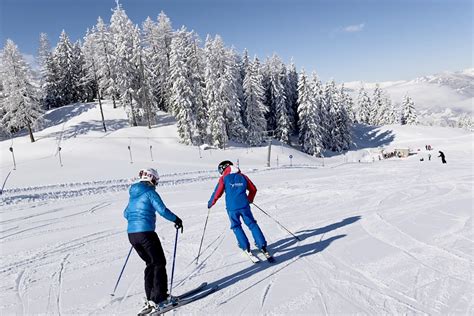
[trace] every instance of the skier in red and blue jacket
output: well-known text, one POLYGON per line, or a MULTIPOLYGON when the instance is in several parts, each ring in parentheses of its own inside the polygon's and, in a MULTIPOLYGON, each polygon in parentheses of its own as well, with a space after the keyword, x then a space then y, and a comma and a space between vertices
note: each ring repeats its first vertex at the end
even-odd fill
POLYGON ((241 217, 251 232, 256 246, 263 252, 267 252, 267 243, 263 234, 259 226, 254 218, 250 208, 250 203, 253 203, 257 190, 255 186, 249 178, 245 175, 230 161, 227 160, 219 163, 218 170, 221 175, 213 193, 208 203, 208 208, 212 207, 222 195, 225 191, 226 195, 226 206, 228 215, 231 223, 231 227, 238 241, 238 246, 246 252, 250 252, 250 245, 247 237, 241 226, 241 217), (248 189, 249 194, 245 193, 248 189))

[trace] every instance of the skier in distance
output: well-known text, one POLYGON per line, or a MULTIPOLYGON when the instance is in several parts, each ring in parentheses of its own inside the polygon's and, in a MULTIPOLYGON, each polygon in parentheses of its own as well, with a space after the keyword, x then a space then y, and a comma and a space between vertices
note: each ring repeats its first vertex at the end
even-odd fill
POLYGON ((144 275, 146 299, 143 307, 138 313, 138 315, 146 315, 167 306, 172 303, 168 296, 168 284, 166 269, 166 261, 161 243, 155 231, 156 212, 166 219, 175 223, 175 228, 183 230, 183 225, 182 220, 167 208, 158 193, 154 190, 159 180, 158 172, 152 168, 147 169, 143 169, 139 171, 139 182, 132 184, 129 190, 129 202, 124 212, 124 216, 128 222, 127 232, 129 241, 140 257, 146 264, 144 275))
POLYGON ((230 161, 226 160, 221 162, 218 166, 218 171, 221 175, 208 203, 208 210, 212 207, 222 195, 225 191, 226 206, 232 229, 236 237, 239 247, 251 256, 249 240, 242 228, 241 217, 251 232, 256 246, 264 253, 268 254, 267 247, 267 243, 263 234, 259 226, 254 218, 250 208, 250 203, 253 203, 257 190, 255 186, 249 178, 245 175, 230 161), (249 194, 245 193, 248 189, 249 194))

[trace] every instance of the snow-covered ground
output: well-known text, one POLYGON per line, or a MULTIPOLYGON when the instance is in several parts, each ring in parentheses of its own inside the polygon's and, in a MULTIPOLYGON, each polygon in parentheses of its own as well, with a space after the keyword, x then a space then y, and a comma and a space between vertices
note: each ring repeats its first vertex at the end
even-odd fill
MULTIPOLYGON (((140 306, 143 295, 143 261, 133 252, 114 297, 110 296, 129 249, 123 212, 128 200, 127 188, 141 167, 156 167, 161 175, 158 191, 168 207, 184 220, 184 234, 179 236, 173 293, 178 294, 204 281, 220 285, 219 292, 177 310, 175 314, 276 314, 283 315, 306 314, 474 314, 473 301, 473 134, 456 128, 389 126, 378 128, 359 126, 356 130, 357 149, 344 155, 316 159, 279 144, 272 145, 271 168, 266 167, 267 147, 251 148, 235 144, 226 150, 203 150, 177 143, 175 122, 164 113, 160 117, 158 126, 149 131, 146 127, 129 128, 122 109, 113 109, 107 102, 105 109, 109 132, 102 132, 99 112, 95 104, 69 106, 49 113, 49 126, 35 134, 38 142, 31 144, 27 136, 0 142, 1 159, 0 172, 2 185, 13 165, 9 146, 13 147, 17 165, 8 178, 0 202, 0 314, 134 314, 140 306), (252 178, 258 189, 255 203, 286 227, 300 237, 299 243, 273 220, 254 207, 253 211, 275 255, 276 264, 264 262, 254 265, 241 254, 231 231, 222 199, 211 211, 199 266, 194 263, 207 213, 207 202, 218 178, 216 166, 223 159, 238 160, 242 170, 252 178), (381 148, 409 148, 416 154, 404 159, 375 160, 381 148), (437 157, 438 149, 446 154, 447 164, 443 166, 437 157), (434 148, 430 153, 424 149, 428 143, 434 148), (58 145, 61 149, 62 168, 59 160, 58 145)), ((171 223, 159 217, 156 227, 167 257, 170 274, 175 229, 171 223)))

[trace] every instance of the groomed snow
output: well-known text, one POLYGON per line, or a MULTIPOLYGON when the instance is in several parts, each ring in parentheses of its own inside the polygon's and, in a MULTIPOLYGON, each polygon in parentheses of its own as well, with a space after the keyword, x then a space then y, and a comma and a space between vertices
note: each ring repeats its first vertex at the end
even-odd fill
MULTIPOLYGON (((132 254, 114 297, 110 296, 130 247, 122 214, 128 199, 127 188, 141 167, 156 167, 162 176, 157 189, 167 206, 184 220, 184 233, 179 238, 173 293, 178 294, 205 281, 220 285, 220 290, 206 298, 177 310, 177 315, 220 315, 371 314, 474 314, 472 295, 473 291, 473 134, 457 129, 434 127, 387 126, 379 128, 355 127, 357 149, 346 154, 325 158, 313 158, 285 146, 273 144, 271 167, 266 167, 267 147, 249 148, 235 143, 225 150, 202 150, 177 143, 174 120, 165 114, 160 115, 158 124, 150 131, 145 127, 129 128, 122 109, 114 109, 106 102, 105 113, 109 132, 102 132, 97 104, 74 105, 49 112, 49 126, 36 133, 37 143, 30 143, 27 135, 0 142, 1 157, 0 172, 2 185, 13 165, 9 147, 13 146, 17 168, 11 172, 0 200, 0 315, 33 314, 64 315, 71 314, 132 315, 139 309, 143 295, 143 263, 136 254, 132 254), (251 177, 258 189, 255 203, 303 240, 298 242, 274 221, 253 206, 253 212, 266 236, 277 262, 270 266, 266 261, 254 265, 239 251, 229 225, 223 199, 211 210, 200 263, 194 263, 207 213, 207 201, 217 181, 216 165, 223 159, 239 160, 241 169, 251 177), (379 149, 409 148, 416 154, 404 159, 378 160, 379 149), (446 154, 447 164, 443 166, 437 157, 439 149, 446 154), (429 152, 424 149, 428 143, 435 149, 429 152), (59 161, 58 145, 61 149, 62 168, 59 161)), ((158 217, 157 229, 167 257, 170 275, 175 232, 172 223, 158 217)))

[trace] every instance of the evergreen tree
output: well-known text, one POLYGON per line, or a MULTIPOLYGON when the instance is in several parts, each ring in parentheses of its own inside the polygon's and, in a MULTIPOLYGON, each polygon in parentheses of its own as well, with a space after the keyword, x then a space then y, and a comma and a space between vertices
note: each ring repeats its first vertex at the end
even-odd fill
POLYGON ((116 108, 116 101, 119 96, 119 89, 117 81, 117 61, 113 55, 114 47, 112 35, 108 27, 99 16, 95 29, 95 36, 97 51, 96 50, 97 56, 98 74, 99 80, 98 84, 101 92, 101 96, 107 96, 111 98, 113 103, 113 108, 116 108))
POLYGON ((75 77, 76 71, 74 63, 75 60, 73 54, 73 47, 66 32, 63 30, 60 36, 59 41, 53 53, 53 63, 52 67, 56 67, 57 74, 56 81, 57 82, 51 83, 56 86, 57 97, 56 99, 58 102, 53 106, 57 107, 69 104, 79 100, 75 99, 77 95, 75 90, 76 86, 75 77))
POLYGON ((114 48, 113 52, 117 73, 117 83, 120 93, 120 97, 121 103, 124 107, 127 113, 129 120, 131 126, 137 126, 143 115, 144 104, 141 102, 136 105, 136 101, 142 101, 139 95, 141 73, 140 72, 140 50, 141 48, 139 28, 134 26, 119 3, 117 6, 113 11, 110 24, 110 31, 114 48))
POLYGON ((193 102, 194 98, 189 68, 187 61, 186 48, 189 45, 188 40, 188 35, 186 30, 184 27, 177 31, 177 32, 171 43, 170 68, 170 78, 172 83, 171 96, 171 102, 172 112, 177 120, 178 134, 181 142, 185 144, 193 144, 193 127, 195 120, 193 109, 193 102))
POLYGON ((379 84, 376 84, 373 94, 371 106, 371 109, 369 117, 369 124, 379 126, 377 125, 382 125, 384 124, 383 119, 384 118, 386 114, 385 112, 387 111, 384 97, 382 89, 381 89, 379 84))
POLYGON ((99 55, 100 49, 100 43, 98 40, 99 35, 94 26, 94 28, 89 33, 89 29, 84 39, 83 51, 84 53, 84 67, 85 73, 84 80, 86 83, 86 87, 92 87, 92 89, 87 89, 88 98, 92 100, 97 97, 101 114, 102 124, 105 133, 107 131, 105 121, 102 104, 102 90, 100 86, 100 76, 98 62, 100 54, 99 55))
POLYGON ((382 123, 380 124, 394 124, 399 123, 397 119, 396 110, 389 96, 385 94, 384 101, 384 102, 386 110, 383 117, 382 118, 382 123))
POLYGON ((200 145, 205 141, 206 126, 205 112, 201 88, 202 80, 199 70, 199 59, 197 47, 197 40, 193 32, 187 32, 186 28, 183 27, 177 31, 171 43, 170 68, 170 80, 173 84, 171 90, 171 108, 177 120, 178 128, 178 132, 181 142, 188 144, 200 145))
POLYGON ((263 79, 260 70, 260 65, 259 60, 255 57, 253 61, 245 64, 247 65, 243 82, 243 86, 246 112, 245 110, 245 121, 247 124, 247 143, 250 145, 260 145, 264 140, 266 129, 267 129, 265 115, 267 109, 264 103, 264 94, 263 79))
POLYGON ((371 101, 368 95, 363 86, 362 86, 359 91, 358 100, 358 105, 357 120, 359 123, 370 124, 370 117, 371 101))
POLYGON ((94 97, 96 88, 93 81, 91 81, 86 72, 84 56, 82 50, 81 45, 82 44, 78 41, 73 44, 72 49, 72 63, 71 67, 72 73, 72 101, 74 102, 83 101, 92 102, 94 97))
POLYGON ((344 94, 344 90, 343 85, 340 91, 336 91, 335 96, 335 105, 334 120, 335 122, 332 134, 333 140, 332 150, 338 152, 344 151, 349 149, 352 142, 351 138, 350 125, 350 119, 346 109, 346 98, 344 94))
POLYGON ((269 105, 268 122, 268 126, 270 129, 275 131, 275 137, 281 141, 289 144, 289 137, 291 130, 290 114, 288 111, 286 89, 286 68, 280 59, 277 55, 273 55, 268 61, 268 67, 270 72, 269 83, 269 92, 267 101, 269 105))
POLYGON ((293 131, 297 132, 298 126, 297 121, 298 123, 298 101, 297 103, 298 97, 298 74, 294 63, 292 59, 289 67, 287 73, 287 98, 291 124, 293 131))
POLYGON ((227 129, 229 138, 242 143, 245 142, 247 131, 243 124, 242 116, 243 84, 239 67, 240 61, 236 52, 232 49, 226 50, 225 61, 224 59, 225 66, 224 91, 228 92, 223 94, 225 102, 225 110, 224 114, 226 119, 227 129))
POLYGON ((173 32, 170 19, 166 16, 164 12, 160 12, 156 23, 149 18, 147 18, 143 25, 144 58, 148 67, 150 75, 150 87, 154 102, 157 108, 166 111, 170 111, 170 89, 173 83, 169 79, 169 74, 171 47, 171 43, 173 36, 173 32))
POLYGON ((14 42, 8 39, 4 48, 1 53, 2 95, 0 108, 2 113, 1 124, 9 133, 14 132, 26 127, 28 130, 31 142, 35 141, 33 134, 33 127, 42 115, 37 97, 37 92, 32 83, 31 69, 23 58, 14 42))
POLYGON ((324 85, 323 92, 321 111, 321 124, 323 132, 322 137, 324 148, 330 150, 335 151, 335 140, 339 136, 335 136, 338 132, 336 129, 336 114, 338 111, 338 102, 336 94, 336 86, 334 80, 332 80, 324 85))
POLYGON ((47 91, 46 87, 48 75, 48 64, 52 57, 51 47, 46 33, 40 33, 39 46, 38 52, 37 61, 39 68, 39 80, 40 90, 39 97, 44 108, 48 109, 50 106, 46 100, 47 95, 46 91, 47 91))
POLYGON ((347 113, 348 118, 351 123, 355 122, 355 114, 353 105, 354 105, 353 101, 350 95, 345 91, 344 84, 342 84, 341 87, 340 94, 342 99, 342 103, 347 113))
POLYGON ((205 90, 204 94, 208 109, 211 140, 214 145, 223 148, 227 142, 229 137, 238 141, 243 141, 246 132, 242 122, 240 101, 238 89, 242 87, 238 86, 240 71, 238 66, 239 62, 234 51, 226 49, 221 38, 217 35, 214 40, 208 36, 205 45, 205 90))
POLYGON ((299 119, 298 123, 299 127, 299 140, 303 151, 314 156, 320 156, 323 148, 320 120, 319 99, 320 95, 318 96, 321 84, 315 73, 313 73, 312 83, 308 79, 303 69, 299 77, 298 86, 298 97, 297 101, 298 105, 298 115, 299 119))
POLYGON ((417 125, 418 123, 417 115, 415 109, 415 105, 412 99, 407 95, 403 98, 402 106, 401 125, 417 125))

